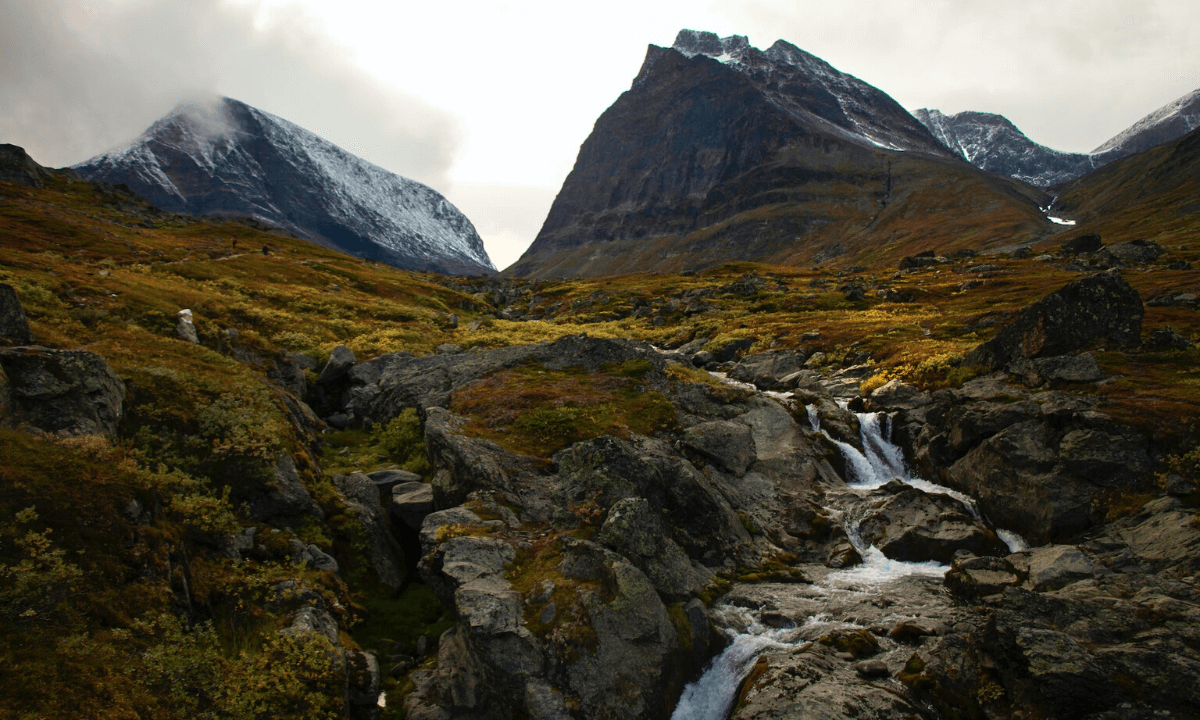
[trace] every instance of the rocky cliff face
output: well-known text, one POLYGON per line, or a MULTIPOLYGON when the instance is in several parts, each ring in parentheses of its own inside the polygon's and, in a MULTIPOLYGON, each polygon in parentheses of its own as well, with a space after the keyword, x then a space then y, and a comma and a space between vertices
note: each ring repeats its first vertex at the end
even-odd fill
POLYGON ((914 113, 922 124, 946 147, 980 169, 1012 177, 1039 187, 1047 187, 1071 181, 1116 160, 1136 154, 1185 135, 1200 126, 1200 89, 1155 111, 1089 153, 1065 153, 1034 143, 1006 118, 998 114, 970 111, 948 116, 935 109, 920 109, 914 113))
POLYGON ((210 105, 184 104, 157 122, 132 144, 74 167, 84 179, 125 184, 164 210, 192 215, 249 216, 330 248, 404 268, 456 274, 491 274, 495 271, 471 222, 439 193, 426 186, 374 166, 293 123, 226 97, 210 105))
POLYGON ((966 223, 986 243, 987 226, 964 214, 950 213, 946 204, 962 202, 989 209, 993 226, 1015 220, 1025 232, 1038 233, 1034 199, 994 178, 980 175, 940 144, 920 123, 884 93, 781 40, 764 52, 749 46, 745 39, 683 30, 672 48, 649 47, 644 65, 630 88, 597 121, 533 245, 506 274, 520 276, 601 275, 650 269, 679 270, 741 258, 784 263, 827 259, 844 253, 851 244, 870 246, 910 235, 913 220, 888 217, 885 210, 909 207, 939 219, 923 231, 964 233, 966 223), (929 187, 941 183, 955 186, 954 191, 929 187))

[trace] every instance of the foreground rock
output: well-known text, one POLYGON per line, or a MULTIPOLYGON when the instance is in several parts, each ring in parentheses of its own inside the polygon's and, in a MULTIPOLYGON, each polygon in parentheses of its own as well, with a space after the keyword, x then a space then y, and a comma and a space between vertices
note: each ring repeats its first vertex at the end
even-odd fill
POLYGON ((98 435, 115 436, 122 415, 125 387, 123 382, 101 357, 88 352, 76 350, 55 350, 38 347, 0 348, 0 423, 13 428, 31 428, 58 436, 98 435))

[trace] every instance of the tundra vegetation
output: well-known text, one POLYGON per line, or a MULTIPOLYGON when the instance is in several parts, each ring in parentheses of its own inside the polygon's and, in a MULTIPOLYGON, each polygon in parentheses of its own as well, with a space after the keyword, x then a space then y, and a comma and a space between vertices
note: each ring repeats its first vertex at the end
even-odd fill
MULTIPOLYGON (((0 282, 14 288, 38 346, 89 352, 105 360, 125 386, 122 418, 114 433, 72 434, 14 426, 0 431, 0 704, 11 718, 316 718, 375 713, 355 692, 387 692, 383 717, 400 717, 411 671, 433 667, 437 638, 454 623, 443 597, 416 575, 417 556, 403 558, 399 583, 372 561, 373 526, 347 476, 391 469, 428 476, 438 463, 426 453, 425 408, 412 407, 383 422, 328 428, 302 406, 337 346, 350 349, 360 364, 391 352, 421 357, 543 343, 571 337, 624 338, 718 354, 738 340, 743 354, 802 349, 815 370, 860 366, 863 395, 897 378, 926 391, 958 387, 982 372, 961 362, 1027 305, 1098 268, 1058 252, 1061 244, 1094 228, 1069 229, 1024 253, 971 257, 969 237, 936 248, 940 261, 896 272, 900 253, 881 248, 809 269, 734 262, 679 275, 648 274, 564 281, 445 277, 403 271, 339 254, 243 222, 193 219, 161 213, 116 189, 54 176, 38 189, 0 182, 0 282), (281 511, 262 509, 292 478, 307 499, 281 511), (180 338, 181 309, 190 309, 198 343, 180 338), (325 616, 306 620, 301 608, 324 607, 325 616)), ((448 407, 472 441, 493 443, 543 469, 565 448, 604 437, 676 439, 682 427, 668 394, 693 383, 715 394, 737 392, 688 364, 655 365, 635 358, 593 367, 515 363, 452 390, 448 407)), ((1135 428, 1154 444, 1152 475, 1199 481, 1200 355, 1193 345, 1175 342, 1142 349, 1092 348, 1107 382, 1086 388, 1098 410, 1135 428)), ((565 664, 597 643, 592 626, 580 620, 594 604, 611 601, 620 579, 566 573, 562 560, 599 532, 605 517, 591 495, 570 506, 571 529, 547 520, 496 576, 524 596, 548 583, 543 606, 527 605, 522 614, 527 631, 556 645, 565 664)), ((1125 270, 1124 278, 1147 302, 1145 335, 1168 326, 1184 341, 1200 342, 1193 264, 1200 264, 1196 216, 1147 214, 1135 226, 1122 217, 1111 239, 1151 239, 1166 250, 1156 260, 1125 270)), ((476 517, 438 528, 438 541, 508 532, 504 499, 474 499, 466 506, 476 517)), ((709 600, 733 582, 788 579, 790 557, 777 555, 706 579, 694 596, 709 600)), ((1112 521, 1132 514, 1164 489, 1152 485, 1116 490, 1099 500, 1112 521)), ((664 617, 691 648, 684 605, 675 601, 664 617)), ((831 637, 826 644, 853 653, 862 639, 831 637)), ((747 538, 759 534, 759 519, 738 515, 747 538)), ((930 681, 916 660, 905 672, 917 683, 930 681)), ((0 390, 17 383, 0 373, 0 390)))

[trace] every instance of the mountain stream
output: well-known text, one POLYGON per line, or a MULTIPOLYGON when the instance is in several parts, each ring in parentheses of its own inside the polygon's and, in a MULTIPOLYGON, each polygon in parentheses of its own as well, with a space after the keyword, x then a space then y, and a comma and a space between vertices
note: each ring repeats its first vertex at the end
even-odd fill
MULTIPOLYGON (((976 518, 980 512, 971 497, 912 475, 905 464, 901 449, 891 441, 888 418, 880 413, 857 413, 864 453, 849 444, 835 440, 822 430, 814 407, 807 408, 812 429, 823 434, 837 446, 846 460, 846 481, 850 492, 844 496, 846 506, 826 508, 841 518, 852 544, 864 560, 857 566, 836 570, 814 565, 802 566, 813 584, 766 584, 734 589, 712 609, 714 622, 731 639, 727 648, 713 660, 702 676, 684 689, 671 720, 724 720, 730 715, 742 681, 749 674, 759 656, 766 652, 799 652, 823 636, 837 629, 878 629, 912 617, 936 616, 947 601, 940 581, 950 567, 936 562, 905 562, 888 559, 879 549, 864 543, 858 531, 859 517, 852 517, 855 498, 896 479, 930 493, 943 493, 958 499, 976 518)), ((1026 548, 1024 541, 1014 533, 997 529, 997 534, 1014 552, 1026 548)), ((793 403, 786 393, 765 393, 788 405, 793 403)), ((720 377, 726 383, 754 387, 720 377)), ((841 505, 833 495, 830 503, 841 505)))

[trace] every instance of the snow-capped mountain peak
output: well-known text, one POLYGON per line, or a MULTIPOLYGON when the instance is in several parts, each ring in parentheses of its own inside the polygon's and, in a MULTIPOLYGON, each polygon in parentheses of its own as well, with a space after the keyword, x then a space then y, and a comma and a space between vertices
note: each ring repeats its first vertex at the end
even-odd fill
POLYGON ((686 57, 706 56, 714 59, 741 73, 753 84, 768 95, 777 106, 804 122, 818 122, 824 129, 866 146, 897 150, 915 150, 942 155, 947 154, 920 123, 884 92, 783 40, 779 40, 764 52, 750 45, 746 36, 735 35, 722 38, 713 33, 686 29, 679 32, 672 48, 686 57))
POLYGON ((224 98, 212 103, 185 103, 160 119, 128 147, 92 159, 75 167, 85 179, 124 183, 164 209, 194 215, 244 215, 290 230, 299 236, 342 251, 410 269, 460 273, 491 273, 495 271, 471 222, 440 194, 426 186, 373 165, 295 124, 232 99, 224 98))

